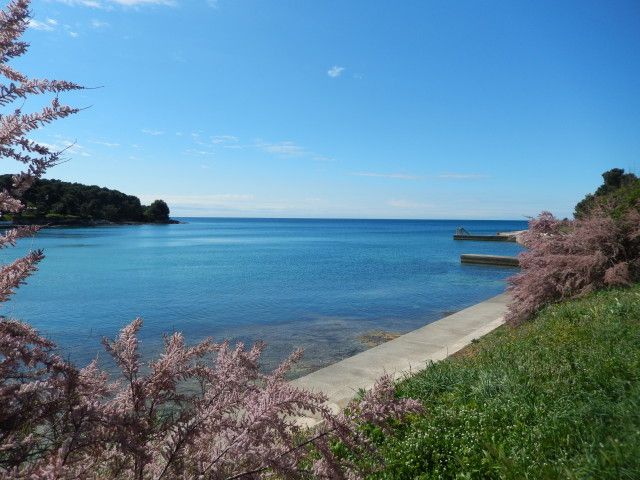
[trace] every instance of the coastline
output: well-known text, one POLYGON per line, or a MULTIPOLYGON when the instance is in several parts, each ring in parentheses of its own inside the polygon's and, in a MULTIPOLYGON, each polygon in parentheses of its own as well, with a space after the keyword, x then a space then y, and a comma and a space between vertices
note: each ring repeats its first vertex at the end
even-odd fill
POLYGON ((107 220, 98 220, 82 219, 63 221, 51 221, 51 219, 41 218, 28 222, 21 221, 19 222, 3 222, 3 226, 9 227, 32 226, 36 225, 45 228, 85 227, 121 226, 154 225, 186 224, 187 222, 171 219, 165 222, 141 222, 131 221, 115 222, 107 220))
MULTIPOLYGON (((398 379, 409 373, 413 373, 425 368, 428 363, 442 360, 455 353, 503 324, 509 298, 508 293, 502 293, 386 342, 355 355, 291 381, 291 385, 313 391, 326 393, 328 399, 327 404, 335 411, 342 410, 360 389, 370 389, 378 378, 385 374, 390 374, 394 379, 398 379)), ((311 427, 319 422, 319 418, 309 417, 301 421, 311 427)))

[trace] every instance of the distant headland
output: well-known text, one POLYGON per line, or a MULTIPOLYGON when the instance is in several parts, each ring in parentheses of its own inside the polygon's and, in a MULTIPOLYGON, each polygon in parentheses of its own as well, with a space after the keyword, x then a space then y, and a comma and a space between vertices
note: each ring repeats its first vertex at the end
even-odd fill
MULTIPOLYGON (((156 200, 147 206, 142 205, 138 197, 103 187, 66 182, 60 180, 38 179, 30 189, 26 191, 22 198, 26 208, 18 214, 5 214, 3 220, 19 225, 28 225, 35 224, 53 226, 88 226, 134 224, 162 224, 181 223, 171 219, 168 205, 162 200, 156 200)), ((12 189, 12 175, 0 175, 0 191, 12 189)))

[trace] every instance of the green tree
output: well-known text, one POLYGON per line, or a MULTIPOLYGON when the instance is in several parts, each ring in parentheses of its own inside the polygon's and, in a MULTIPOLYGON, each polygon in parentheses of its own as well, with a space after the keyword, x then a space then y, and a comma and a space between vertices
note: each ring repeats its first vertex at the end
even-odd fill
MULTIPOLYGON (((89 221, 108 220, 114 222, 142 222, 146 221, 161 222, 168 222, 168 207, 156 206, 151 212, 152 219, 148 220, 145 211, 148 207, 144 207, 137 197, 113 190, 93 185, 86 185, 50 179, 37 179, 29 190, 23 195, 23 199, 28 206, 27 210, 13 216, 14 220, 30 223, 40 220, 44 223, 84 220, 89 221), (58 219, 52 220, 51 215, 56 215, 58 219), (163 214, 165 207, 167 213, 163 214)), ((12 175, 0 175, 0 190, 10 190, 12 183, 12 175)))
POLYGON ((146 221, 157 223, 165 223, 169 222, 169 215, 170 211, 168 205, 162 200, 156 200, 152 203, 146 208, 144 213, 146 221))
POLYGON ((640 179, 634 173, 625 173, 624 169, 614 168, 603 173, 602 176, 604 180, 603 184, 593 193, 587 194, 584 199, 576 205, 574 215, 578 219, 583 218, 597 206, 605 202, 610 202, 615 204, 614 216, 618 217, 631 208, 640 208, 640 179))

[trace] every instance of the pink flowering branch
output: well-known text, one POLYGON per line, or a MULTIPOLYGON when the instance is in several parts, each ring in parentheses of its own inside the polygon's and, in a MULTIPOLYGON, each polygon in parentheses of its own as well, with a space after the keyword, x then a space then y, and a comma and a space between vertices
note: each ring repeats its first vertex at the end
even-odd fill
MULTIPOLYGON (((39 111, 23 114, 21 107, 0 115, 0 156, 23 163, 24 172, 14 176, 13 190, 0 192, 0 214, 21 212, 24 207, 19 197, 35 180, 45 173, 48 168, 59 162, 61 152, 53 151, 48 147, 33 141, 26 137, 32 131, 42 126, 75 113, 77 109, 61 104, 57 96, 61 92, 80 89, 80 86, 70 82, 53 80, 31 79, 8 66, 7 62, 26 53, 28 44, 19 40, 28 26, 29 14, 29 0, 15 0, 10 2, 4 10, 0 10, 0 74, 7 78, 11 83, 0 85, 0 107, 5 107, 19 99, 25 99, 29 96, 49 93, 55 95, 50 104, 39 111)), ((0 268, 0 302, 7 301, 15 291, 36 269, 43 256, 42 251, 35 251, 22 258, 0 268)), ((0 248, 14 245, 19 238, 30 236, 36 233, 38 227, 29 227, 9 230, 0 236, 0 248)))
POLYGON ((573 221, 556 219, 548 212, 541 213, 539 217, 530 221, 529 228, 521 237, 527 250, 519 255, 522 272, 509 279, 512 300, 507 316, 508 321, 516 323, 526 320, 546 304, 583 295, 608 286, 622 286, 640 280, 640 213, 637 208, 631 210, 618 220, 611 215, 616 205, 602 204, 584 217, 573 221))
POLYGON ((27 226, 23 227, 13 228, 7 230, 4 234, 0 235, 0 249, 15 245, 18 239, 30 237, 35 235, 39 230, 39 226, 27 226))
MULTIPOLYGON (((329 472, 323 478, 353 478, 355 468, 336 456, 327 445, 338 440, 356 449, 368 448, 366 439, 358 431, 362 422, 380 425, 421 409, 417 401, 396 399, 391 378, 384 377, 362 400, 351 405, 348 414, 333 414, 324 403, 327 397, 296 388, 286 381, 286 374, 301 357, 301 351, 296 351, 271 374, 260 373, 259 361, 264 345, 258 344, 248 350, 240 343, 233 349, 226 343, 219 344, 206 340, 192 347, 187 347, 181 334, 166 336, 164 349, 157 360, 142 364, 137 336, 143 323, 138 319, 123 329, 114 340, 105 340, 105 346, 122 371, 123 382, 108 384, 103 376, 97 383, 100 393, 93 398, 99 400, 91 413, 100 412, 101 418, 97 430, 86 433, 100 439, 99 443, 93 441, 90 459, 85 452, 66 453, 64 462, 55 464, 58 472, 73 472, 91 462, 94 469, 127 478, 176 478, 185 476, 203 478, 261 478, 276 474, 286 478, 306 478, 310 473, 309 464, 315 472, 329 472), (295 418, 310 412, 320 414, 325 420, 324 426, 316 432, 305 432, 296 425, 295 418), (320 457, 310 465, 309 456, 313 452, 320 457)), ((94 364, 91 378, 99 376, 94 364)))
POLYGON ((20 285, 25 283, 26 278, 37 270, 37 265, 44 257, 42 250, 36 250, 23 257, 16 260, 11 264, 0 267, 0 302, 7 301, 10 297, 20 285))

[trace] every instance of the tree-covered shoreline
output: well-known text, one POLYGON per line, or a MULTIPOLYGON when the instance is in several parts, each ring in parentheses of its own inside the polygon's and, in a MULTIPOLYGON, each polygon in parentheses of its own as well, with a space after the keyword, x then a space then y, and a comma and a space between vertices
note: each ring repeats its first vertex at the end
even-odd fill
MULTIPOLYGON (((169 217, 170 211, 164 200, 156 200, 149 206, 143 205, 138 197, 103 187, 50 179, 38 179, 23 197, 26 207, 22 212, 11 215, 5 215, 4 219, 19 225, 43 224, 57 226, 87 226, 115 224, 133 224, 152 223, 159 224, 178 223, 169 217)), ((11 191, 12 175, 1 175, 0 180, 0 191, 11 191)))
POLYGON ((616 206, 612 214, 615 218, 619 218, 631 209, 638 209, 638 202, 640 202, 640 179, 633 172, 625 173, 625 170, 620 168, 614 168, 602 174, 604 182, 594 193, 587 194, 584 199, 577 204, 575 208, 574 216, 578 219, 586 217, 594 210, 604 205, 611 204, 616 206))

